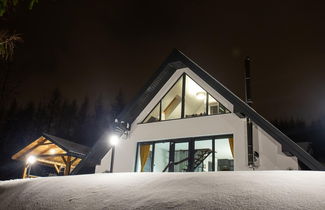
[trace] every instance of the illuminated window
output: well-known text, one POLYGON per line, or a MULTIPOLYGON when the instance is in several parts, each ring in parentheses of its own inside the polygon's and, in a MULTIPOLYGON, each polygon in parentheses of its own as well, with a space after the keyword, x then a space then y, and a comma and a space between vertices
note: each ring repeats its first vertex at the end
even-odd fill
POLYGON ((216 139, 215 142, 215 170, 218 171, 233 171, 234 169, 234 142, 233 138, 226 138, 224 139, 216 139))
POLYGON ((182 84, 183 78, 181 77, 169 91, 163 98, 161 102, 162 103, 162 107, 161 120, 163 120, 176 119, 181 118, 182 100, 182 84))
POLYGON ((207 96, 207 92, 191 79, 191 78, 186 75, 185 96, 185 117, 189 117, 202 116, 207 114, 206 111, 207 96))
POLYGON ((226 108, 221 103, 216 100, 210 95, 209 94, 208 101, 208 115, 209 115, 226 114, 231 112, 226 108))
POLYGON ((152 170, 152 154, 153 148, 152 144, 148 144, 144 143, 145 144, 141 144, 138 148, 137 166, 137 172, 151 172, 152 170))
POLYGON ((154 162, 154 166, 153 171, 156 172, 164 172, 168 171, 169 155, 170 143, 168 142, 163 142, 161 143, 155 143, 154 162))
POLYGON ((234 140, 233 136, 225 137, 211 136, 213 137, 196 137, 180 139, 173 139, 154 142, 142 142, 138 143, 137 151, 136 170, 138 172, 198 172, 221 171, 234 171, 234 140))
POLYGON ((160 119, 160 104, 159 102, 156 106, 146 118, 145 117, 144 123, 153 122, 159 121, 160 119))
POLYGON ((176 119, 193 117, 209 115, 226 114, 231 112, 228 109, 214 98, 206 91, 187 75, 183 74, 167 93, 148 115, 143 122, 144 123, 154 122, 173 119, 176 119), (185 87, 182 86, 185 82, 185 87))

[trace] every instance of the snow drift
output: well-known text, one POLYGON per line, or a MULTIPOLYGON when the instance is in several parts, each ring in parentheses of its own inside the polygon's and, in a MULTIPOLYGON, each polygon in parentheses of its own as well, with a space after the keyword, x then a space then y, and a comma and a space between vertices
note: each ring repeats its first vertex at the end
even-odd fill
POLYGON ((198 173, 130 173, 100 174, 60 177, 53 177, 6 181, 0 182, 0 209, 7 209, 167 209, 261 209, 325 209, 325 172, 299 171, 273 171, 245 172, 220 172, 198 173))

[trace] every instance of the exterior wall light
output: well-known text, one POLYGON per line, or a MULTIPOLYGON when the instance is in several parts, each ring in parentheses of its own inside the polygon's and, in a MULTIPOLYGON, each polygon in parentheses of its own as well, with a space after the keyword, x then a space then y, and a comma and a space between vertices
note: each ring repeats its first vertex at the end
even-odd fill
POLYGON ((109 143, 113 146, 114 146, 118 145, 119 141, 120 140, 118 135, 114 134, 111 134, 109 137, 109 143))
POLYGON ((111 134, 109 137, 109 144, 112 146, 111 157, 110 172, 113 173, 114 158, 115 154, 115 146, 118 145, 119 141, 120 141, 120 137, 116 134, 111 134))
POLYGON ((53 155, 54 154, 56 153, 56 150, 54 149, 50 149, 49 153, 53 155))
MULTIPOLYGON (((30 156, 26 159, 27 166, 28 168, 27 173, 27 177, 30 177, 31 168, 32 166, 37 160, 35 156, 32 155, 30 156)), ((23 173, 25 174, 25 172, 23 173)), ((25 175, 23 176, 25 177, 25 175)))
POLYGON ((31 165, 35 163, 37 159, 36 158, 36 157, 32 155, 28 157, 26 161, 27 163, 27 164, 31 165))

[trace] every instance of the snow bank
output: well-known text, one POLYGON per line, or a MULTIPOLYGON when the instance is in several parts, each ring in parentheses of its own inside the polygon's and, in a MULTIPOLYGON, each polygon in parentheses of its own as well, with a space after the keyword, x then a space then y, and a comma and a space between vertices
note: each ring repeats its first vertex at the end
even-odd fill
POLYGON ((300 209, 325 209, 325 172, 299 171, 263 171, 259 172, 237 172, 193 173, 130 173, 100 174, 60 177, 53 177, 6 181, 0 182, 0 209, 7 209, 164 209, 168 208, 183 209, 300 209))

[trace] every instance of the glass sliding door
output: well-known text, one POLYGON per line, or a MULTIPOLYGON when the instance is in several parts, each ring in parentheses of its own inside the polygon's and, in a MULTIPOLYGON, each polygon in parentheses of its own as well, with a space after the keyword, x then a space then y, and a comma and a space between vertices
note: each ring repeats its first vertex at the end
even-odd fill
POLYGON ((230 138, 215 139, 215 170, 218 171, 233 171, 234 169, 234 164, 233 139, 232 137, 230 138))
POLYGON ((137 167, 137 172, 151 172, 152 170, 152 160, 153 148, 153 144, 149 143, 140 143, 138 147, 137 167))
POLYGON ((164 172, 168 171, 169 164, 170 142, 164 142, 160 143, 155 143, 154 160, 154 164, 153 171, 156 172, 164 172))
POLYGON ((209 140, 197 140, 195 141, 194 158, 193 171, 198 172, 203 172, 214 171, 213 162, 213 140, 211 139, 209 140))
POLYGON ((172 145, 174 145, 174 160, 172 161, 173 163, 173 170, 171 171, 178 172, 184 172, 188 171, 189 153, 189 143, 187 142, 176 142, 172 145))
POLYGON ((181 139, 176 139, 153 142, 143 142, 138 144, 137 152, 136 167, 136 172, 198 172, 221 171, 234 171, 234 141, 232 135, 228 135, 226 136, 196 137, 181 139))

